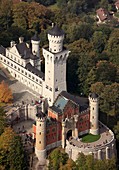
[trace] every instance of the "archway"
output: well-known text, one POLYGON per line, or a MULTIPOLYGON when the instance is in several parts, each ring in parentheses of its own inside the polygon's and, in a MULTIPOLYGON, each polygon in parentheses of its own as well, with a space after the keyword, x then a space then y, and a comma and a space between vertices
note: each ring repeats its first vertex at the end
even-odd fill
POLYGON ((68 141, 71 136, 72 138, 72 130, 69 130, 66 135, 66 138, 68 141))

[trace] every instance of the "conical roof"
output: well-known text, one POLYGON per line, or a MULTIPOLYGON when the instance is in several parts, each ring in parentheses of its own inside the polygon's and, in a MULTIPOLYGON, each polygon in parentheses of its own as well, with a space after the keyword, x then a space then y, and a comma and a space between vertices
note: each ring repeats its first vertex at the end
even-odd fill
POLYGON ((55 36, 60 36, 64 35, 64 31, 60 29, 56 24, 53 28, 48 31, 48 34, 55 36))
POLYGON ((37 32, 36 31, 34 35, 31 39, 31 40, 36 41, 40 41, 40 39, 37 32))
POLYGON ((98 98, 98 95, 97 94, 93 92, 94 93, 90 93, 90 97, 93 98, 98 98))

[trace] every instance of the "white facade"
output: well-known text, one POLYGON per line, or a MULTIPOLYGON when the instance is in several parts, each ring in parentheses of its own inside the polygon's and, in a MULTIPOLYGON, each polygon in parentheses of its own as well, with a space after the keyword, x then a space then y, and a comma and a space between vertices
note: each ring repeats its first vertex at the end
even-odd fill
POLYGON ((37 156, 39 160, 44 162, 46 158, 46 122, 45 118, 37 118, 36 125, 36 143, 35 150, 36 156, 37 156))
MULTIPOLYGON (((51 107, 55 99, 61 91, 65 90, 66 91, 67 90, 66 85, 66 61, 68 57, 69 51, 65 49, 63 49, 63 45, 64 33, 60 36, 55 36, 48 34, 49 44, 49 49, 51 50, 43 49, 43 55, 45 59, 45 77, 41 70, 40 52, 39 45, 40 41, 36 35, 31 39, 32 47, 32 49, 30 49, 28 44, 24 42, 22 37, 20 37, 19 42, 19 44, 15 44, 14 40, 11 43, 11 47, 8 48, 0 47, 0 61, 8 70, 13 77, 27 86, 36 92, 40 95, 48 99, 48 103, 51 107)), ((54 31, 54 34, 58 33, 56 29, 57 27, 59 32, 63 32, 56 26, 49 31, 54 31)))

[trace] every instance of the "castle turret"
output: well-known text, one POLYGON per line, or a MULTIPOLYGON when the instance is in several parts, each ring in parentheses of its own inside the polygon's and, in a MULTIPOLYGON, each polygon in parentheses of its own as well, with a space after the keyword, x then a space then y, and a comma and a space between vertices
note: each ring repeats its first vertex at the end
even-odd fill
POLYGON ((35 153, 38 158, 40 162, 45 163, 46 155, 46 119, 43 114, 44 113, 39 113, 38 115, 37 113, 36 128, 36 140, 35 153))
POLYGON ((48 35, 49 45, 49 51, 54 52, 52 53, 57 53, 62 51, 63 47, 64 33, 64 31, 60 29, 56 24, 53 28, 52 26, 52 29, 48 31, 48 35))
POLYGON ((89 100, 90 110, 90 133, 95 135, 99 134, 99 127, 98 118, 99 110, 98 112, 99 106, 99 99, 97 94, 93 93, 92 92, 89 96, 89 100))
POLYGON ((48 32, 49 48, 43 49, 43 55, 45 59, 45 86, 44 93, 46 98, 48 98, 48 102, 50 106, 51 106, 56 98, 61 92, 61 91, 65 91, 67 90, 66 83, 66 63, 69 53, 69 51, 65 48, 63 46, 64 34, 63 30, 61 30, 56 24, 55 26, 51 28, 48 32))
POLYGON ((35 62, 35 67, 39 70, 41 70, 41 66, 40 55, 40 50, 39 46, 40 42, 40 38, 38 36, 36 32, 35 34, 31 39, 32 47, 32 51, 33 55, 34 55, 38 58, 36 64, 35 62))

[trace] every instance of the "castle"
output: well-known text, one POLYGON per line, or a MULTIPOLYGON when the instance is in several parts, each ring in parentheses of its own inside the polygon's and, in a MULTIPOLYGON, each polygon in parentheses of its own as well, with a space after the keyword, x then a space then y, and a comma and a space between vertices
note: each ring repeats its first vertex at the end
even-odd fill
POLYGON ((69 157, 75 161, 80 153, 82 152, 86 155, 91 154, 93 155, 95 159, 109 159, 115 155, 116 153, 115 140, 113 132, 107 127, 98 120, 98 116, 99 112, 98 110, 99 104, 99 96, 94 93, 89 94, 89 98, 88 99, 81 97, 77 97, 72 95, 65 91, 62 91, 58 96, 51 107, 48 108, 48 116, 43 113, 38 111, 37 113, 36 124, 33 125, 33 132, 36 139, 35 152, 39 160, 41 161, 45 160, 48 151, 49 151, 59 146, 62 146, 69 155, 69 157), (99 135, 100 133, 100 139, 97 141, 93 142, 89 144, 83 143, 81 140, 81 136, 90 133, 94 135, 99 135))
POLYGON ((30 49, 30 45, 24 42, 24 38, 22 37, 19 38, 19 44, 17 44, 13 41, 10 42, 11 46, 5 49, 2 45, 0 48, 0 61, 3 65, 6 69, 7 68, 10 73, 13 77, 27 86, 37 93, 46 98, 47 98, 49 106, 51 106, 58 95, 59 94, 60 94, 62 90, 66 91, 67 90, 66 85, 66 61, 68 57, 69 53, 69 52, 63 45, 64 36, 64 32, 56 25, 55 24, 48 32, 49 47, 45 49, 45 48, 42 49, 43 53, 43 57, 45 58, 45 75, 41 70, 40 47, 39 49, 40 40, 36 33, 31 39, 31 43, 32 47, 30 49))
POLYGON ((107 127, 98 120, 99 110, 99 98, 97 94, 93 93, 89 94, 88 99, 81 97, 74 96, 68 93, 66 87, 66 61, 70 52, 63 46, 64 32, 55 24, 48 32, 49 48, 43 48, 43 55, 45 59, 45 75, 41 71, 41 66, 40 51, 39 46, 40 40, 36 33, 31 39, 32 49, 28 44, 23 41, 23 37, 20 37, 18 45, 13 40, 9 48, 0 47, 0 61, 9 71, 11 75, 24 84, 39 94, 44 97, 44 101, 48 100, 47 101, 49 105, 48 110, 48 115, 46 112, 45 102, 42 102, 42 112, 41 110, 41 106, 34 104, 35 106, 25 105, 20 108, 16 110, 17 114, 15 115, 19 116, 23 115, 24 119, 26 120, 30 118, 35 120, 36 124, 33 124, 33 135, 36 140, 35 148, 35 152, 39 160, 44 162, 47 156, 47 154, 50 150, 59 146, 62 146, 69 155, 70 159, 76 160, 80 152, 83 152, 85 155, 90 154, 94 155, 94 158, 99 159, 104 159, 102 158, 110 159, 116 153, 115 140, 113 132, 107 127), (100 138, 98 141, 88 144, 83 143, 79 137, 83 135, 88 133, 92 133, 90 134, 96 135, 100 134, 100 138))

